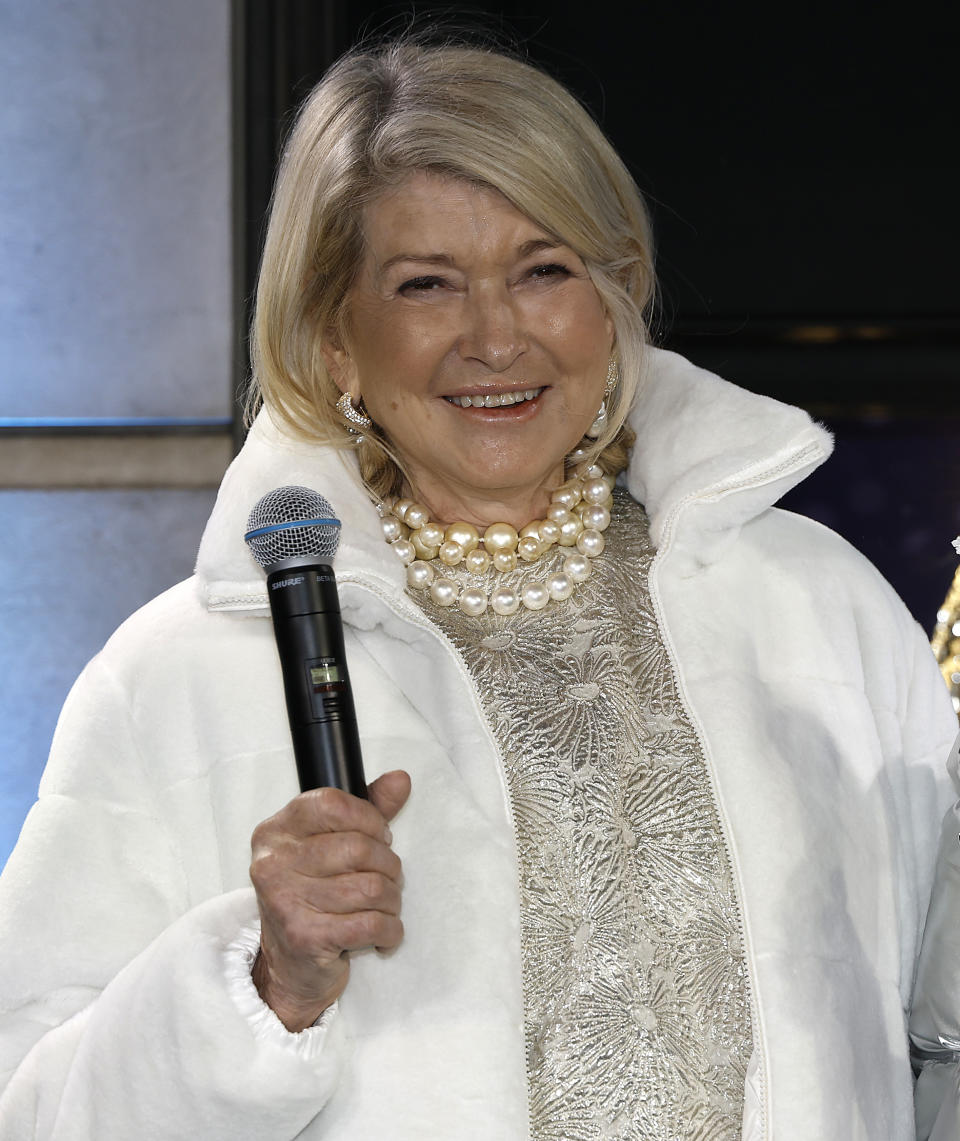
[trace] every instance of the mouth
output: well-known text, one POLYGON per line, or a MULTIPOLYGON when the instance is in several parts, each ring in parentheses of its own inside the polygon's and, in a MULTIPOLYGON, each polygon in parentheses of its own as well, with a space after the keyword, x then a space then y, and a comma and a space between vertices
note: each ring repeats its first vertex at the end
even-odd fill
POLYGON ((484 394, 445 396, 447 402, 462 408, 482 408, 491 409, 507 407, 535 400, 544 390, 543 386, 516 391, 484 394))

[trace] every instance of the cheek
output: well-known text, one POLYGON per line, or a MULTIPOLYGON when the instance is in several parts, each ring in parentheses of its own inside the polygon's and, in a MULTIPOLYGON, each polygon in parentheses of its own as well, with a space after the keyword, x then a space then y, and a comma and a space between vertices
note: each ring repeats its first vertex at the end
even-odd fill
POLYGON ((578 365, 585 370, 589 368, 591 363, 608 354, 612 341, 611 324, 596 295, 587 299, 572 297, 569 304, 550 307, 541 313, 543 325, 557 353, 573 366, 578 365))
POLYGON ((392 320, 372 323, 365 332, 364 339, 358 338, 358 357, 362 384, 365 372, 368 384, 414 393, 427 391, 445 353, 445 343, 435 323, 421 320, 392 320))
POLYGON ((426 441, 435 437, 437 432, 437 409, 432 406, 431 402, 423 399, 420 391, 405 386, 399 379, 403 372, 403 363, 395 358, 392 362, 394 366, 393 374, 398 380, 384 379, 382 375, 379 383, 368 385, 368 396, 365 400, 367 410, 380 425, 390 439, 402 450, 417 449, 426 441))

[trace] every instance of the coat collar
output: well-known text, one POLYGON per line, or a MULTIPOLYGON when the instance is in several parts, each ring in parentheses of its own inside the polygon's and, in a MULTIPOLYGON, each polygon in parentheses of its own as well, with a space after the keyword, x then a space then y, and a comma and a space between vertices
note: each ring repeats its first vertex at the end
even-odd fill
MULTIPOLYGON (((827 458, 833 446, 829 434, 801 410, 743 390, 697 367, 676 354, 651 348, 647 352, 644 378, 629 419, 638 437, 623 482, 648 511, 654 544, 677 551, 679 573, 690 574, 718 558, 747 522, 765 510, 827 458)), ((403 588, 403 569, 382 540, 378 516, 360 482, 354 455, 290 438, 263 412, 257 417, 244 446, 226 473, 201 542, 196 569, 203 596, 209 609, 266 613, 267 603, 263 573, 242 541, 247 517, 256 500, 277 486, 300 484, 317 490, 331 501, 344 524, 335 565, 339 582, 364 580, 393 596, 403 588)))
POLYGON ((677 552, 679 573, 688 574, 715 561, 736 538, 744 524, 766 510, 828 458, 834 445, 830 433, 801 409, 746 391, 696 366, 675 353, 652 349, 648 355, 646 375, 629 418, 637 437, 625 479, 628 489, 645 507, 650 518, 651 536, 658 549, 669 545, 677 552))

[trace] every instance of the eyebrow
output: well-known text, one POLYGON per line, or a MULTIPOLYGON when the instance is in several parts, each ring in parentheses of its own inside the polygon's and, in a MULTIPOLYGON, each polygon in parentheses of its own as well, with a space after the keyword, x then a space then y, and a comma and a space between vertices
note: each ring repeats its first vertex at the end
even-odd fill
MULTIPOLYGON (((449 267, 455 266, 455 260, 452 255, 442 253, 428 254, 421 254, 409 252, 400 252, 388 258, 378 265, 378 272, 382 273, 396 264, 403 262, 414 262, 422 264, 449 267)), ((524 243, 517 249, 517 256, 519 260, 540 252, 559 248, 564 243, 548 238, 535 238, 524 243)))

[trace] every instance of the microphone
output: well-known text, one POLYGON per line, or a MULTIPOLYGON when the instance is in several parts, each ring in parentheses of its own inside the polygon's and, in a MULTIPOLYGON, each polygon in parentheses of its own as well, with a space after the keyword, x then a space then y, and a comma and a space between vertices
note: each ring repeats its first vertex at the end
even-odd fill
POLYGON ((244 537, 255 558, 267 573, 267 588, 284 685, 287 709, 301 791, 319 787, 336 787, 367 800, 367 796, 354 703, 348 675, 339 602, 332 562, 339 543, 341 525, 328 501, 310 488, 290 486, 274 489, 259 500, 251 512, 244 537))

